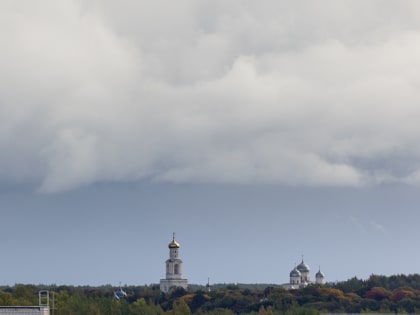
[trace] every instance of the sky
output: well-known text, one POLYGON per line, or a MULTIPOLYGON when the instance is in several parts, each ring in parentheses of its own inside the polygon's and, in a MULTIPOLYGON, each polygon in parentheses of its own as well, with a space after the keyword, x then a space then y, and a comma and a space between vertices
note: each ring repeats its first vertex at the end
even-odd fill
POLYGON ((30 283, 83 285, 124 284, 140 285, 158 283, 165 275, 165 263, 173 231, 179 244, 184 276, 193 284, 220 283, 286 283, 290 272, 303 256, 313 275, 321 268, 328 281, 342 281, 352 277, 365 278, 372 274, 410 274, 419 272, 418 232, 420 191, 420 1, 355 1, 351 0, 293 1, 206 0, 202 1, 65 0, 21 1, 0 1, 0 241, 2 253, 0 284, 30 283))

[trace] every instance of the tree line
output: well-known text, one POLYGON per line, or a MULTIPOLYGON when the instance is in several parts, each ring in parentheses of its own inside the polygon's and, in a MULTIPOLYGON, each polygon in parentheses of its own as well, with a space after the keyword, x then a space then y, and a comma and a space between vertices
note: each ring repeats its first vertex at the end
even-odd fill
POLYGON ((111 286, 102 286, 98 287, 82 286, 30 285, 20 284, 0 288, 0 305, 7 306, 12 306, 16 305, 25 306, 38 304, 38 292, 42 290, 50 290, 50 305, 55 315, 164 315, 204 314, 217 315, 247 314, 280 315, 315 315, 325 313, 380 313, 411 314, 420 313, 420 275, 399 275, 389 276, 372 275, 364 281, 355 277, 346 281, 323 285, 310 285, 305 288, 289 291, 277 286, 268 286, 264 288, 259 285, 242 285, 232 284, 215 286, 209 293, 204 287, 196 287, 188 291, 181 289, 175 289, 169 294, 161 294, 158 285, 142 286, 125 286, 124 290, 129 294, 125 298, 118 300, 113 297, 116 289, 111 286))

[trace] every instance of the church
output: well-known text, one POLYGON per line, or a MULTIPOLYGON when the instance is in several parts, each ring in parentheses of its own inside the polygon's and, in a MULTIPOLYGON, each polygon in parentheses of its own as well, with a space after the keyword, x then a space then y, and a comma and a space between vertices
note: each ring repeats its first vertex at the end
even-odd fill
POLYGON ((166 275, 165 279, 160 279, 160 291, 164 293, 168 293, 175 288, 182 288, 187 290, 188 286, 188 280, 182 278, 182 261, 179 257, 179 252, 180 244, 176 241, 175 237, 175 233, 173 233, 173 237, 172 241, 168 244, 169 252, 169 258, 166 262, 166 275))
MULTIPOLYGON (((163 293, 168 293, 177 288, 182 288, 186 290, 188 289, 188 280, 182 278, 182 261, 179 257, 180 244, 175 240, 175 233, 173 233, 172 241, 168 244, 169 252, 169 259, 166 260, 166 278, 160 280, 160 291, 163 293)), ((315 276, 315 281, 313 282, 310 275, 310 267, 304 262, 303 255, 301 263, 294 267, 289 275, 290 277, 289 283, 281 285, 284 289, 291 290, 303 288, 311 284, 322 285, 325 283, 325 274, 319 269, 315 276)), ((207 289, 210 290, 210 286, 208 282, 207 289)))
MULTIPOLYGON (((288 290, 303 288, 309 285, 309 284, 313 284, 310 277, 310 267, 304 262, 303 257, 301 263, 294 268, 289 274, 290 278, 289 283, 283 284, 282 287, 288 290)), ((315 284, 320 285, 325 284, 325 276, 323 272, 319 269, 315 276, 315 284)))

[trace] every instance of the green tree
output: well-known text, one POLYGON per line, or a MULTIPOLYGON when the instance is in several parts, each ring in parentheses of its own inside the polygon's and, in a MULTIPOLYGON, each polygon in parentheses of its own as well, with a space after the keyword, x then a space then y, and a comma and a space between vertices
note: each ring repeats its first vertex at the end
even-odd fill
POLYGON ((129 314, 132 315, 149 315, 160 314, 162 311, 160 307, 146 302, 144 298, 139 298, 129 306, 129 314))
POLYGON ((174 302, 174 303, 172 311, 172 315, 191 315, 191 311, 189 307, 183 299, 179 299, 174 302))
POLYGON ((16 285, 12 293, 14 298, 19 305, 26 306, 37 305, 38 301, 37 302, 38 292, 34 286, 27 285, 23 285, 19 284, 20 285, 16 285))
POLYGON ((194 313, 207 302, 210 300, 209 296, 207 295, 202 291, 197 291, 195 295, 193 297, 190 304, 191 311, 194 313))
POLYGON ((408 298, 404 298, 398 303, 408 314, 412 314, 415 313, 415 303, 412 299, 408 298))
POLYGON ((60 315, 64 315, 71 314, 70 310, 69 309, 69 304, 70 296, 68 292, 66 291, 60 291, 59 293, 55 294, 55 302, 56 314, 60 315))
POLYGON ((112 300, 110 307, 110 315, 122 315, 123 313, 121 309, 121 302, 116 300, 112 300))
POLYGON ((205 313, 201 313, 201 314, 212 315, 234 315, 236 314, 232 311, 228 309, 218 308, 215 309, 210 311, 209 311, 205 313))
POLYGON ((11 306, 13 303, 13 299, 11 294, 6 292, 0 291, 0 305, 5 306, 11 306))
POLYGON ((267 297, 267 301, 271 303, 272 303, 273 306, 275 311, 280 311, 284 313, 288 310, 294 306, 296 306, 296 300, 295 296, 291 294, 291 292, 281 288, 277 288, 275 289, 271 289, 267 292, 268 291, 265 291, 266 295, 268 293, 267 297))
POLYGON ((293 307, 286 312, 285 315, 319 315, 319 311, 315 310, 316 309, 311 309, 303 307, 293 307))

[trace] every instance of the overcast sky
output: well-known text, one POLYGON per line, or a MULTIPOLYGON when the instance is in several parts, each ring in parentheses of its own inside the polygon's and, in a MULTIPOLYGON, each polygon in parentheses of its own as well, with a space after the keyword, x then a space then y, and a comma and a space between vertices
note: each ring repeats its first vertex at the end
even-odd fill
POLYGON ((121 1, 69 0, 17 1, 0 1, 0 233, 4 257, 0 283, 127 284, 157 283, 164 275, 171 233, 176 231, 184 264, 184 276, 193 283, 220 282, 287 282, 290 270, 304 257, 314 274, 320 266, 329 281, 380 274, 416 273, 420 264, 417 242, 420 166, 420 2, 416 1, 224 1, 121 1))

